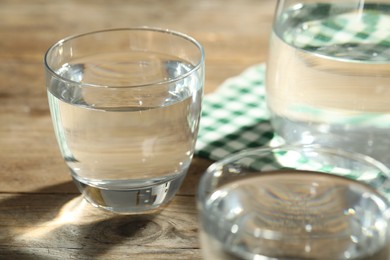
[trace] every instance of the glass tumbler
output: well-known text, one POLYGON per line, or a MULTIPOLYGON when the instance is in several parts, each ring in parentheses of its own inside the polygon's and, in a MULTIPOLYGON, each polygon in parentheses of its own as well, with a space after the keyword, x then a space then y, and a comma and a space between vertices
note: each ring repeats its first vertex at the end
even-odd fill
POLYGON ((197 200, 200 226, 199 232, 204 259, 226 260, 230 259, 295 260, 309 259, 314 260, 390 260, 390 206, 388 198, 389 192, 389 169, 378 161, 366 156, 318 146, 282 146, 274 148, 267 147, 239 152, 211 165, 204 174, 199 185, 197 200))
POLYGON ((272 117, 272 124, 281 141, 288 144, 299 143, 309 144, 314 143, 344 149, 368 155, 390 166, 390 155, 388 151, 390 146, 390 0, 278 0, 270 43, 266 81, 267 101, 272 117))
POLYGON ((146 213, 159 209, 173 198, 185 176, 193 155, 199 123, 204 80, 204 52, 202 46, 194 39, 184 34, 167 30, 145 27, 107 30, 88 33, 67 38, 59 41, 49 48, 45 56, 46 83, 49 103, 56 136, 61 152, 75 183, 86 199, 95 206, 119 213, 146 213))

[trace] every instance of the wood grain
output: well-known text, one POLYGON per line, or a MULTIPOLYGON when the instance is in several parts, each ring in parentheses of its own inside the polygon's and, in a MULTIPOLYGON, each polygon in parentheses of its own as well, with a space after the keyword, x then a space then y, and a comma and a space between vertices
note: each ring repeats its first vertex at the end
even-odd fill
POLYGON ((270 32, 275 0, 201 0, 197 1, 169 0, 156 1, 152 0, 86 0, 82 1, 72 0, 0 0, 0 259, 201 259, 197 233, 197 218, 195 196, 199 178, 212 161, 195 157, 188 174, 178 194, 166 208, 157 214, 145 217, 116 215, 96 209, 84 202, 72 182, 67 169, 61 158, 51 123, 46 94, 43 67, 43 55, 48 47, 63 37, 95 30, 124 27, 147 26, 166 28, 183 32, 195 37, 206 49, 206 78, 205 93, 211 93, 226 79, 236 75, 251 65, 266 61, 268 38, 270 32))

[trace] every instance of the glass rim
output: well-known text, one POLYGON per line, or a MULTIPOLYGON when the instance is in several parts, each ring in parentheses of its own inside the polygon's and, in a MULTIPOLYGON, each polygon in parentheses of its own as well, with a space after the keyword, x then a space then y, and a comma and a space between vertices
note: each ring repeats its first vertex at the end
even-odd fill
MULTIPOLYGON (((307 151, 331 153, 338 156, 343 156, 356 161, 364 162, 371 166, 376 168, 382 172, 385 176, 387 180, 379 187, 384 187, 386 184, 390 186, 390 169, 383 163, 369 156, 360 153, 350 152, 340 149, 322 146, 315 144, 309 144, 305 145, 290 145, 268 146, 246 149, 234 153, 222 159, 211 164, 206 170, 200 180, 197 195, 197 200, 204 206, 209 195, 213 193, 217 187, 208 180, 206 181, 207 178, 211 178, 215 170, 227 164, 231 163, 247 156, 261 156, 262 154, 271 153, 277 151, 289 151, 287 150, 296 151, 307 151), (211 187, 211 190, 207 190, 205 186, 211 187), (206 193, 210 192, 210 194, 206 193)), ((311 170, 305 172, 315 172, 321 174, 327 175, 331 177, 346 178, 342 176, 311 170)), ((375 188, 365 183, 360 182, 360 181, 348 178, 348 180, 366 185, 372 188, 371 189, 375 190, 375 188)), ((264 171, 265 174, 269 172, 270 173, 277 170, 264 171)), ((375 192, 383 197, 379 190, 375 192)), ((388 204, 390 205, 390 200, 388 204)))
POLYGON ((174 83, 183 79, 187 77, 193 73, 198 70, 203 66, 205 59, 205 54, 203 46, 194 38, 187 34, 183 33, 173 30, 160 28, 156 27, 143 26, 141 27, 129 27, 97 30, 79 34, 72 35, 61 39, 56 42, 50 46, 47 50, 44 55, 44 65, 47 71, 55 77, 66 83, 75 84, 82 88, 92 87, 93 88, 120 89, 133 88, 162 85, 174 83), (50 54, 54 49, 59 47, 69 41, 90 35, 111 32, 119 32, 121 31, 147 31, 174 36, 185 40, 193 44, 199 51, 199 62, 192 68, 185 73, 177 77, 171 79, 163 80, 157 82, 129 85, 120 86, 116 85, 103 85, 88 83, 80 82, 69 79, 60 75, 49 65, 48 58, 50 54))

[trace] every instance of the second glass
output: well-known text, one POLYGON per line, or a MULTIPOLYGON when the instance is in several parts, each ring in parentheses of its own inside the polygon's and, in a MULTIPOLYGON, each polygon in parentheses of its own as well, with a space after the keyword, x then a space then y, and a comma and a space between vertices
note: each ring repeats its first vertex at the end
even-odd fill
POLYGON ((269 260, 300 260, 304 259, 321 260, 388 260, 390 256, 390 205, 388 200, 389 190, 389 168, 367 156, 316 146, 285 146, 275 148, 267 147, 241 151, 211 165, 201 179, 198 190, 199 229, 201 246, 205 259, 222 260, 250 259, 269 260))
POLYGON ((390 0, 347 0, 343 1, 333 0, 324 1, 316 0, 279 0, 276 12, 270 44, 270 52, 267 68, 267 100, 272 116, 272 123, 276 132, 288 144, 297 143, 316 144, 345 149, 373 157, 390 166, 390 154, 388 150, 390 146, 390 31, 390 0))
POLYGON ((135 28, 100 31, 72 37, 59 41, 48 50, 45 57, 45 62, 48 98, 56 135, 61 151, 76 184, 87 200, 97 207, 121 213, 138 213, 152 211, 167 203, 175 195, 185 176, 193 155, 200 115, 204 78, 204 54, 202 46, 194 39, 183 34, 166 30, 147 28, 135 28))

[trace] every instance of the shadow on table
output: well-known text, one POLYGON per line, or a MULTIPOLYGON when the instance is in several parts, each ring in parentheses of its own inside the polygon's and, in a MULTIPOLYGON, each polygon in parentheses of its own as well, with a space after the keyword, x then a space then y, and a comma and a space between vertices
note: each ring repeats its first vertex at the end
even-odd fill
MULTIPOLYGON (((61 193, 47 193, 54 190, 64 190, 74 184, 69 182, 35 191, 34 193, 1 196, 0 207, 0 259, 60 259, 67 258, 72 259, 93 258, 107 254, 111 249, 116 248, 115 252, 110 252, 110 258, 124 258, 123 252, 132 255, 125 255, 130 259, 138 253, 144 253, 146 247, 150 248, 146 254, 158 254, 167 244, 174 245, 188 244, 190 238, 180 233, 172 224, 170 214, 158 214, 141 216, 119 215, 94 208, 84 201, 79 194, 71 193, 67 194, 61 193)), ((196 230, 191 230, 192 234, 196 234, 196 230)))

